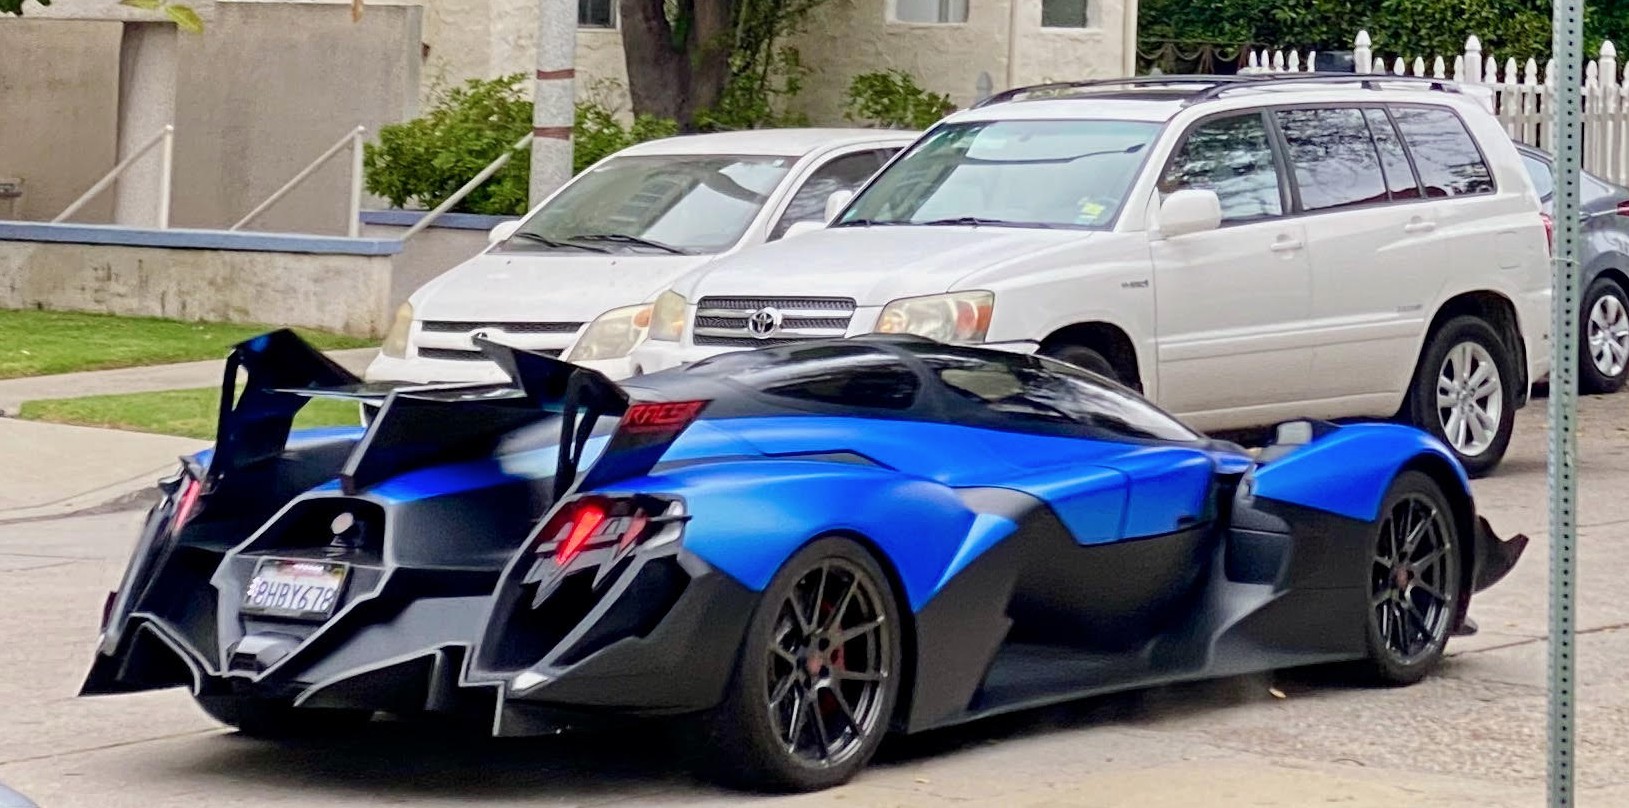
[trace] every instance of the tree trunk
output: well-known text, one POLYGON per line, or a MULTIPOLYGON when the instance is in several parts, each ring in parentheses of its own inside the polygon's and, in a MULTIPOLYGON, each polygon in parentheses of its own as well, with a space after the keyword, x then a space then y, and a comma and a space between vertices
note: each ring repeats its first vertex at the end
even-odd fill
POLYGON ((676 119, 686 126, 690 119, 688 102, 690 82, 690 64, 683 51, 675 47, 673 32, 664 13, 664 0, 620 0, 619 8, 628 80, 628 88, 633 114, 676 119))
POLYGON ((693 130, 696 113, 717 103, 730 76, 730 53, 734 44, 735 0, 679 0, 682 36, 677 36, 664 11, 664 0, 620 0, 621 25, 628 79, 628 89, 633 112, 675 119, 685 131, 693 130))

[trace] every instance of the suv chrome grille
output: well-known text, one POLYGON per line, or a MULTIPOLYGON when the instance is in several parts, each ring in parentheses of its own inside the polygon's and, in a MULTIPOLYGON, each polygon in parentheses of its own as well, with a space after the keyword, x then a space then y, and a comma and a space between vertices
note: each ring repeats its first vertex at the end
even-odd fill
POLYGON ((700 346, 753 347, 788 344, 804 340, 840 338, 845 335, 856 306, 852 298, 704 297, 698 302, 693 331, 693 343, 700 346), (767 315, 755 321, 753 315, 767 315))

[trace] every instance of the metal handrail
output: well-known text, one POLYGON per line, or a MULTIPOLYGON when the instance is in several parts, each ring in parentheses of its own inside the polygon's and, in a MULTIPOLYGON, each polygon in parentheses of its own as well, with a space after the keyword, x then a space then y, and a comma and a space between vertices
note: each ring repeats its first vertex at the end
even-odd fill
POLYGON ((528 148, 534 140, 534 133, 528 133, 490 163, 464 185, 443 201, 402 234, 401 241, 406 241, 429 226, 434 221, 449 210, 506 165, 516 152, 528 148))
POLYGON ((348 237, 357 238, 360 233, 360 209, 363 174, 364 136, 367 128, 359 125, 349 132, 309 164, 259 205, 230 227, 228 231, 237 231, 261 215, 295 188, 311 176, 324 164, 347 146, 351 147, 352 153, 347 233, 348 237))
POLYGON ((162 143, 157 224, 158 229, 168 229, 169 223, 173 161, 174 125, 169 124, 126 157, 50 222, 62 223, 117 180, 122 173, 156 146, 162 143))

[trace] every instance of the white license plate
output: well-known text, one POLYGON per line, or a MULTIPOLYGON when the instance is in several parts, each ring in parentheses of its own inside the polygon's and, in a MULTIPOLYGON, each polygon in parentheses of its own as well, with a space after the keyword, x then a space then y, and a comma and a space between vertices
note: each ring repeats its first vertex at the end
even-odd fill
POLYGON ((254 574, 245 591, 241 609, 245 613, 287 618, 324 620, 331 616, 337 604, 348 573, 348 564, 289 559, 262 559, 258 563, 254 574))

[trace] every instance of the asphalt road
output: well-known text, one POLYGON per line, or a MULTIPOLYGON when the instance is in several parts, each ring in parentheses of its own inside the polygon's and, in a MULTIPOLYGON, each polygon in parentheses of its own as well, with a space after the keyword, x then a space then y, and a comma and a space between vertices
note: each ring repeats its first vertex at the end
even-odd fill
MULTIPOLYGON (((93 699, 73 697, 92 649, 103 592, 116 580, 135 532, 135 513, 0 524, 0 780, 47 808, 197 805, 269 806, 406 805, 658 805, 755 804, 887 806, 1283 806, 1528 806, 1542 804, 1545 761, 1546 500, 1542 401, 1519 415, 1517 439, 1500 473, 1475 485, 1482 508, 1501 534, 1524 532, 1535 538, 1526 559, 1502 585, 1480 597, 1473 610, 1483 633, 1450 643, 1450 657, 1438 676, 1410 689, 1372 690, 1346 686, 1323 675, 1281 673, 1102 698, 889 743, 875 765, 852 785, 825 794, 773 799, 721 792, 688 776, 658 738, 625 735, 493 741, 402 725, 382 725, 356 739, 285 747, 244 739, 212 724, 178 691, 93 699)), ((1583 401, 1581 452, 1580 805, 1629 805, 1629 573, 1629 394, 1583 401)))

